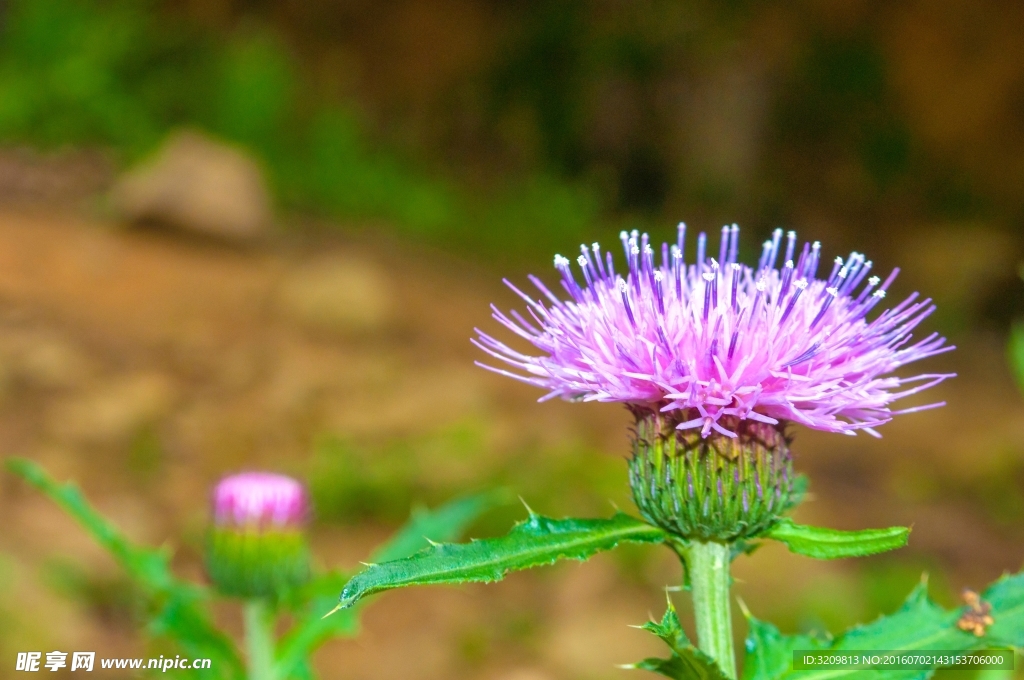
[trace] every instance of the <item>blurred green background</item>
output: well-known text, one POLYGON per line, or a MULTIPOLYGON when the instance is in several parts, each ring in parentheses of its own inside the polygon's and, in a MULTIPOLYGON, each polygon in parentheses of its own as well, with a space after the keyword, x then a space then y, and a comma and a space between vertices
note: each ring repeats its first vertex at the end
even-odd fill
POLYGON ((1013 2, 913 4, 870 3, 644 2, 302 2, 14 0, 6 3, 0 78, 0 139, 51 151, 69 146, 101 146, 121 167, 151 152, 173 126, 194 125, 245 146, 263 162, 280 206, 342 219, 380 221, 399 232, 474 254, 536 256, 629 225, 665 225, 680 217, 713 225, 732 220, 763 232, 779 224, 853 232, 850 242, 923 223, 983 224, 1015 235, 1021 230, 1023 165, 1020 10, 1013 2))
MULTIPOLYGON (((533 404, 536 393, 473 368, 472 327, 488 324, 488 302, 515 305, 499 278, 547 273, 552 254, 635 227, 666 237, 680 218, 703 231, 738 221, 748 259, 771 229, 781 226, 822 242, 828 256, 863 249, 883 271, 899 264, 898 297, 919 289, 940 305, 929 325, 961 347, 920 369, 961 374, 932 395, 950 406, 892 422, 881 441, 798 432, 798 466, 811 475, 814 497, 800 517, 844 528, 913 523, 912 545, 902 552, 852 563, 814 564, 769 548, 738 564, 739 593, 754 613, 790 629, 840 629, 894 607, 927 570, 937 599, 951 605, 963 586, 979 587, 1024 562, 1024 406, 1007 360, 1010 329, 1024 314, 1024 54, 1024 6, 1015 2, 754 2, 411 0, 6 0, 0 10, 0 455, 28 455, 81 482, 87 493, 139 540, 176 545, 178 569, 197 578, 207 487, 226 471, 263 466, 308 479, 318 510, 315 541, 323 562, 349 567, 415 505, 494 485, 509 487, 545 514, 599 514, 631 506, 625 481, 626 415, 610 405, 533 404), (240 153, 264 178, 274 219, 255 239, 229 242, 161 224, 159 210, 138 229, 116 191, 125 173, 152 163, 182 129, 198 130, 240 153)), ((327 648, 316 664, 324 678, 488 678, 530 680, 625 677, 612 666, 658 649, 626 626, 662 610, 662 586, 679 580, 678 567, 662 554, 639 549, 511 579, 501 586, 388 594, 368 616, 363 638, 327 648)), ((129 586, 68 520, 9 478, 0 487, 0 588, 0 677, 12 672, 15 650, 96 649, 99 655, 142 655, 129 586)), ((475 534, 498 533, 523 512, 512 506, 482 521, 475 534)))

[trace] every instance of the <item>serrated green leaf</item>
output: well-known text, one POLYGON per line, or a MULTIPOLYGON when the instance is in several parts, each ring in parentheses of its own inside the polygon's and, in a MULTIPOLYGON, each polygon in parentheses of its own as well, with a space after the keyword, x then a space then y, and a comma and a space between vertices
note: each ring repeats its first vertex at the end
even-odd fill
POLYGON ((994 621, 993 625, 989 627, 985 637, 994 645, 1007 645, 1017 648, 1024 648, 1024 572, 1013 575, 1005 575, 990 586, 982 595, 982 600, 991 605, 992 609, 990 613, 994 621))
MULTIPOLYGON (((295 599, 302 604, 296 623, 281 640, 278 646, 275 668, 275 677, 308 680, 312 672, 306 660, 321 645, 330 638, 355 635, 358 631, 358 609, 354 608, 341 611, 325 617, 337 604, 337 595, 349 577, 336 571, 319 576, 301 590, 295 599)), ((502 491, 495 491, 453 500, 435 509, 418 509, 414 511, 408 523, 372 554, 375 561, 387 561, 407 557, 428 546, 429 540, 442 541, 457 539, 468 526, 487 510, 507 500, 508 494, 502 491)))
MULTIPOLYGON (((922 582, 908 597, 903 606, 892 615, 880 617, 870 624, 855 627, 846 633, 832 646, 832 650, 860 650, 887 649, 906 650, 925 649, 960 650, 978 646, 978 638, 959 629, 957 624, 960 614, 959 610, 948 611, 938 606, 928 598, 926 583, 922 582)), ((900 673, 898 677, 912 678, 922 676, 922 671, 907 670, 900 673)))
POLYGON ((363 597, 390 589, 414 585, 501 581, 508 572, 555 563, 561 559, 585 560, 600 551, 612 549, 624 541, 654 543, 665 541, 665 533, 660 529, 621 512, 609 519, 571 519, 555 520, 536 515, 517 525, 505 536, 459 544, 437 544, 407 558, 370 566, 352 578, 342 591, 339 607, 350 607, 363 597))
POLYGON ((644 624, 641 628, 657 636, 670 648, 671 654, 668 659, 648 658, 634 664, 622 666, 627 669, 647 670, 677 680, 728 680, 713 659, 694 647, 685 634, 673 604, 669 599, 665 613, 660 622, 650 621, 644 624))
POLYGON ((870 529, 858 531, 845 531, 797 524, 788 519, 781 519, 764 537, 784 542, 792 552, 818 559, 833 559, 864 556, 880 553, 905 546, 911 529, 904 527, 891 527, 883 529, 870 529))
MULTIPOLYGON (((784 636, 772 625, 749 617, 750 633, 746 642, 747 656, 744 663, 743 680, 785 680, 798 677, 802 680, 922 680, 932 675, 930 670, 894 670, 884 671, 834 668, 793 671, 792 657, 795 650, 811 649, 827 652, 886 650, 966 650, 996 647, 1007 644, 993 634, 992 627, 986 635, 979 637, 958 629, 957 622, 965 609, 946 610, 936 605, 928 598, 926 585, 922 582, 910 595, 900 609, 892 615, 879 617, 872 623, 855 627, 833 641, 826 641, 802 635, 784 636)), ((986 596, 993 595, 1003 607, 1009 626, 1019 625, 1013 617, 1019 616, 1021 582, 1012 577, 1006 580, 1006 593, 987 591, 986 596)))
POLYGON ((682 627, 674 606, 668 599, 666 610, 660 622, 650 621, 642 625, 641 629, 649 632, 657 636, 674 651, 692 646, 682 627))
POLYGON ((107 550, 140 587, 146 599, 150 617, 148 628, 151 634, 169 638, 179 644, 186 655, 195 658, 211 658, 211 668, 194 671, 204 678, 245 678, 245 671, 237 651, 229 638, 214 627, 202 604, 205 592, 195 585, 177 580, 169 568, 169 555, 163 551, 134 545, 110 522, 96 511, 73 483, 56 483, 40 465, 25 459, 13 458, 6 461, 8 469, 39 490, 75 519, 101 546, 107 550))

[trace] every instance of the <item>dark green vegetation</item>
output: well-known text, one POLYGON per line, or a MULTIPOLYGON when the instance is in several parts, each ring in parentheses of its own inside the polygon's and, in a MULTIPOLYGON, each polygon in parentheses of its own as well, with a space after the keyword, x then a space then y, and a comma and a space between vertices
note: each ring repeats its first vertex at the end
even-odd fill
POLYGON ((0 142, 52 149, 79 145, 112 148, 121 164, 131 163, 153 150, 167 132, 176 126, 198 126, 251 150, 262 162, 281 205, 346 220, 383 222, 404 234, 463 250, 482 250, 495 254, 529 244, 531 252, 546 252, 569 237, 577 242, 598 219, 599 200, 590 188, 540 172, 494 187, 481 196, 451 173, 427 171, 429 166, 373 140, 356 101, 323 96, 303 75, 303 65, 273 27, 242 27, 225 36, 203 29, 183 18, 168 15, 158 2, 123 0, 19 0, 9 6, 0 63, 0 142))
MULTIPOLYGON (((614 5, 563 0, 494 6, 483 1, 416 11, 415 4, 342 6, 331 3, 257 4, 210 0, 203 12, 156 0, 12 0, 5 11, 0 59, 0 143, 55 148, 88 144, 112 149, 122 165, 144 156, 175 126, 198 126, 252 150, 265 165, 280 205, 351 223, 383 224, 399 233, 464 253, 519 260, 571 250, 581 241, 635 226, 666 226, 682 216, 709 228, 731 220, 759 230, 805 222, 807 213, 824 215, 830 229, 885 234, 892 223, 984 221, 1011 234, 1024 206, 1021 193, 1007 190, 1024 171, 999 131, 1004 117, 999 102, 1016 100, 995 92, 968 99, 993 102, 988 127, 957 126, 958 109, 938 111, 927 85, 907 81, 906 72, 920 59, 957 62, 959 53, 929 54, 962 25, 952 13, 917 35, 899 29, 920 22, 883 5, 834 16, 823 7, 786 9, 749 3, 654 2, 614 5), (892 32, 904 36, 897 52, 887 39, 892 32), (967 144, 971 154, 949 153, 967 144)), ((995 70, 1001 53, 993 46, 990 61, 976 70, 995 70)))

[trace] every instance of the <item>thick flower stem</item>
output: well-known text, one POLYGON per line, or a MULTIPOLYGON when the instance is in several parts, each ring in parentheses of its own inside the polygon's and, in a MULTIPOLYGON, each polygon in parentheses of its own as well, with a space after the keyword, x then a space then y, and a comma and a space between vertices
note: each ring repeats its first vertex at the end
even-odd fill
POLYGON ((243 611, 246 651, 248 656, 249 680, 274 680, 274 650, 273 619, 265 600, 253 598, 245 602, 243 611))
POLYGON ((730 546, 722 543, 692 541, 688 545, 683 553, 691 586, 697 629, 698 647, 709 656, 714 659, 727 677, 736 678, 736 670, 731 615, 730 586, 730 546))

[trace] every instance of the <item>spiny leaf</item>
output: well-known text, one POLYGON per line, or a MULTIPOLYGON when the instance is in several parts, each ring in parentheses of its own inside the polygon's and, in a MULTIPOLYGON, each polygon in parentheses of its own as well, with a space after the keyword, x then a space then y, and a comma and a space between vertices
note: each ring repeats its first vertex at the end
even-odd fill
POLYGON ((977 638, 959 629, 956 624, 960 614, 959 610, 945 610, 931 601, 927 594, 927 585, 923 580, 910 594, 900 609, 892 615, 880 617, 870 624, 853 627, 837 640, 832 649, 854 649, 858 650, 887 649, 905 650, 924 649, 966 649, 972 647, 977 638))
POLYGON ((622 666, 627 669, 647 670, 675 680, 727 680, 715 661, 692 645, 683 630, 673 604, 669 599, 665 613, 660 622, 650 621, 640 627, 658 636, 670 649, 670 657, 666 659, 656 658, 648 658, 634 664, 622 666))
MULTIPOLYGON (((279 642, 275 670, 275 677, 302 679, 311 672, 305 659, 329 638, 354 635, 358 632, 358 609, 350 609, 324 617, 337 603, 337 594, 349 577, 339 572, 329 572, 318 577, 302 589, 295 599, 302 605, 297 615, 297 622, 279 642)), ((456 499, 433 510, 421 509, 414 511, 408 523, 372 554, 371 561, 380 562, 406 557, 429 545, 427 540, 451 540, 456 538, 483 512, 506 500, 508 493, 497 491, 456 499)))
POLYGON ((668 600, 666 610, 660 622, 649 621, 640 628, 657 636, 673 650, 684 649, 692 645, 683 630, 675 608, 670 599, 666 598, 668 600))
POLYGON ((911 529, 904 527, 891 527, 883 529, 870 529, 858 531, 844 531, 796 524, 788 519, 782 519, 764 536, 785 543, 792 552, 819 559, 831 559, 864 556, 891 550, 905 546, 911 529))
POLYGON ((597 552, 614 548, 623 541, 655 543, 666 540, 663 530, 619 512, 610 519, 571 519, 555 520, 536 515, 517 525, 505 536, 459 544, 442 544, 429 547, 410 557, 370 566, 351 579, 342 592, 339 605, 343 608, 354 604, 363 597, 390 589, 414 585, 499 581, 509 572, 553 563, 560 559, 586 560, 597 552))
POLYGON ((835 640, 824 640, 803 635, 789 636, 781 634, 773 625, 748 616, 750 631, 746 643, 747 654, 744 664, 743 680, 787 680, 798 677, 802 680, 876 680, 880 677, 890 680, 921 680, 930 676, 932 670, 887 670, 881 676, 877 670, 833 668, 797 671, 793 669, 793 652, 797 650, 815 650, 821 652, 888 650, 945 650, 954 651, 1000 647, 1021 639, 1024 614, 1024 575, 1003 578, 986 591, 983 599, 993 605, 992 612, 996 622, 981 637, 960 630, 957 624, 965 609, 945 610, 928 599, 926 586, 923 581, 908 597, 901 608, 892 615, 880 617, 870 624, 854 627, 835 640))
POLYGON ((246 675, 238 654, 229 638, 216 629, 201 604, 204 594, 198 586, 177 580, 169 568, 169 556, 163 551, 134 545, 110 522, 92 507, 73 483, 60 484, 51 478, 42 467, 27 459, 13 458, 6 462, 8 469, 39 490, 75 519, 97 542, 109 552, 141 588, 147 599, 151 618, 148 625, 150 633, 175 640, 187 655, 198 658, 211 658, 211 669, 197 671, 205 678, 242 678, 246 675))

